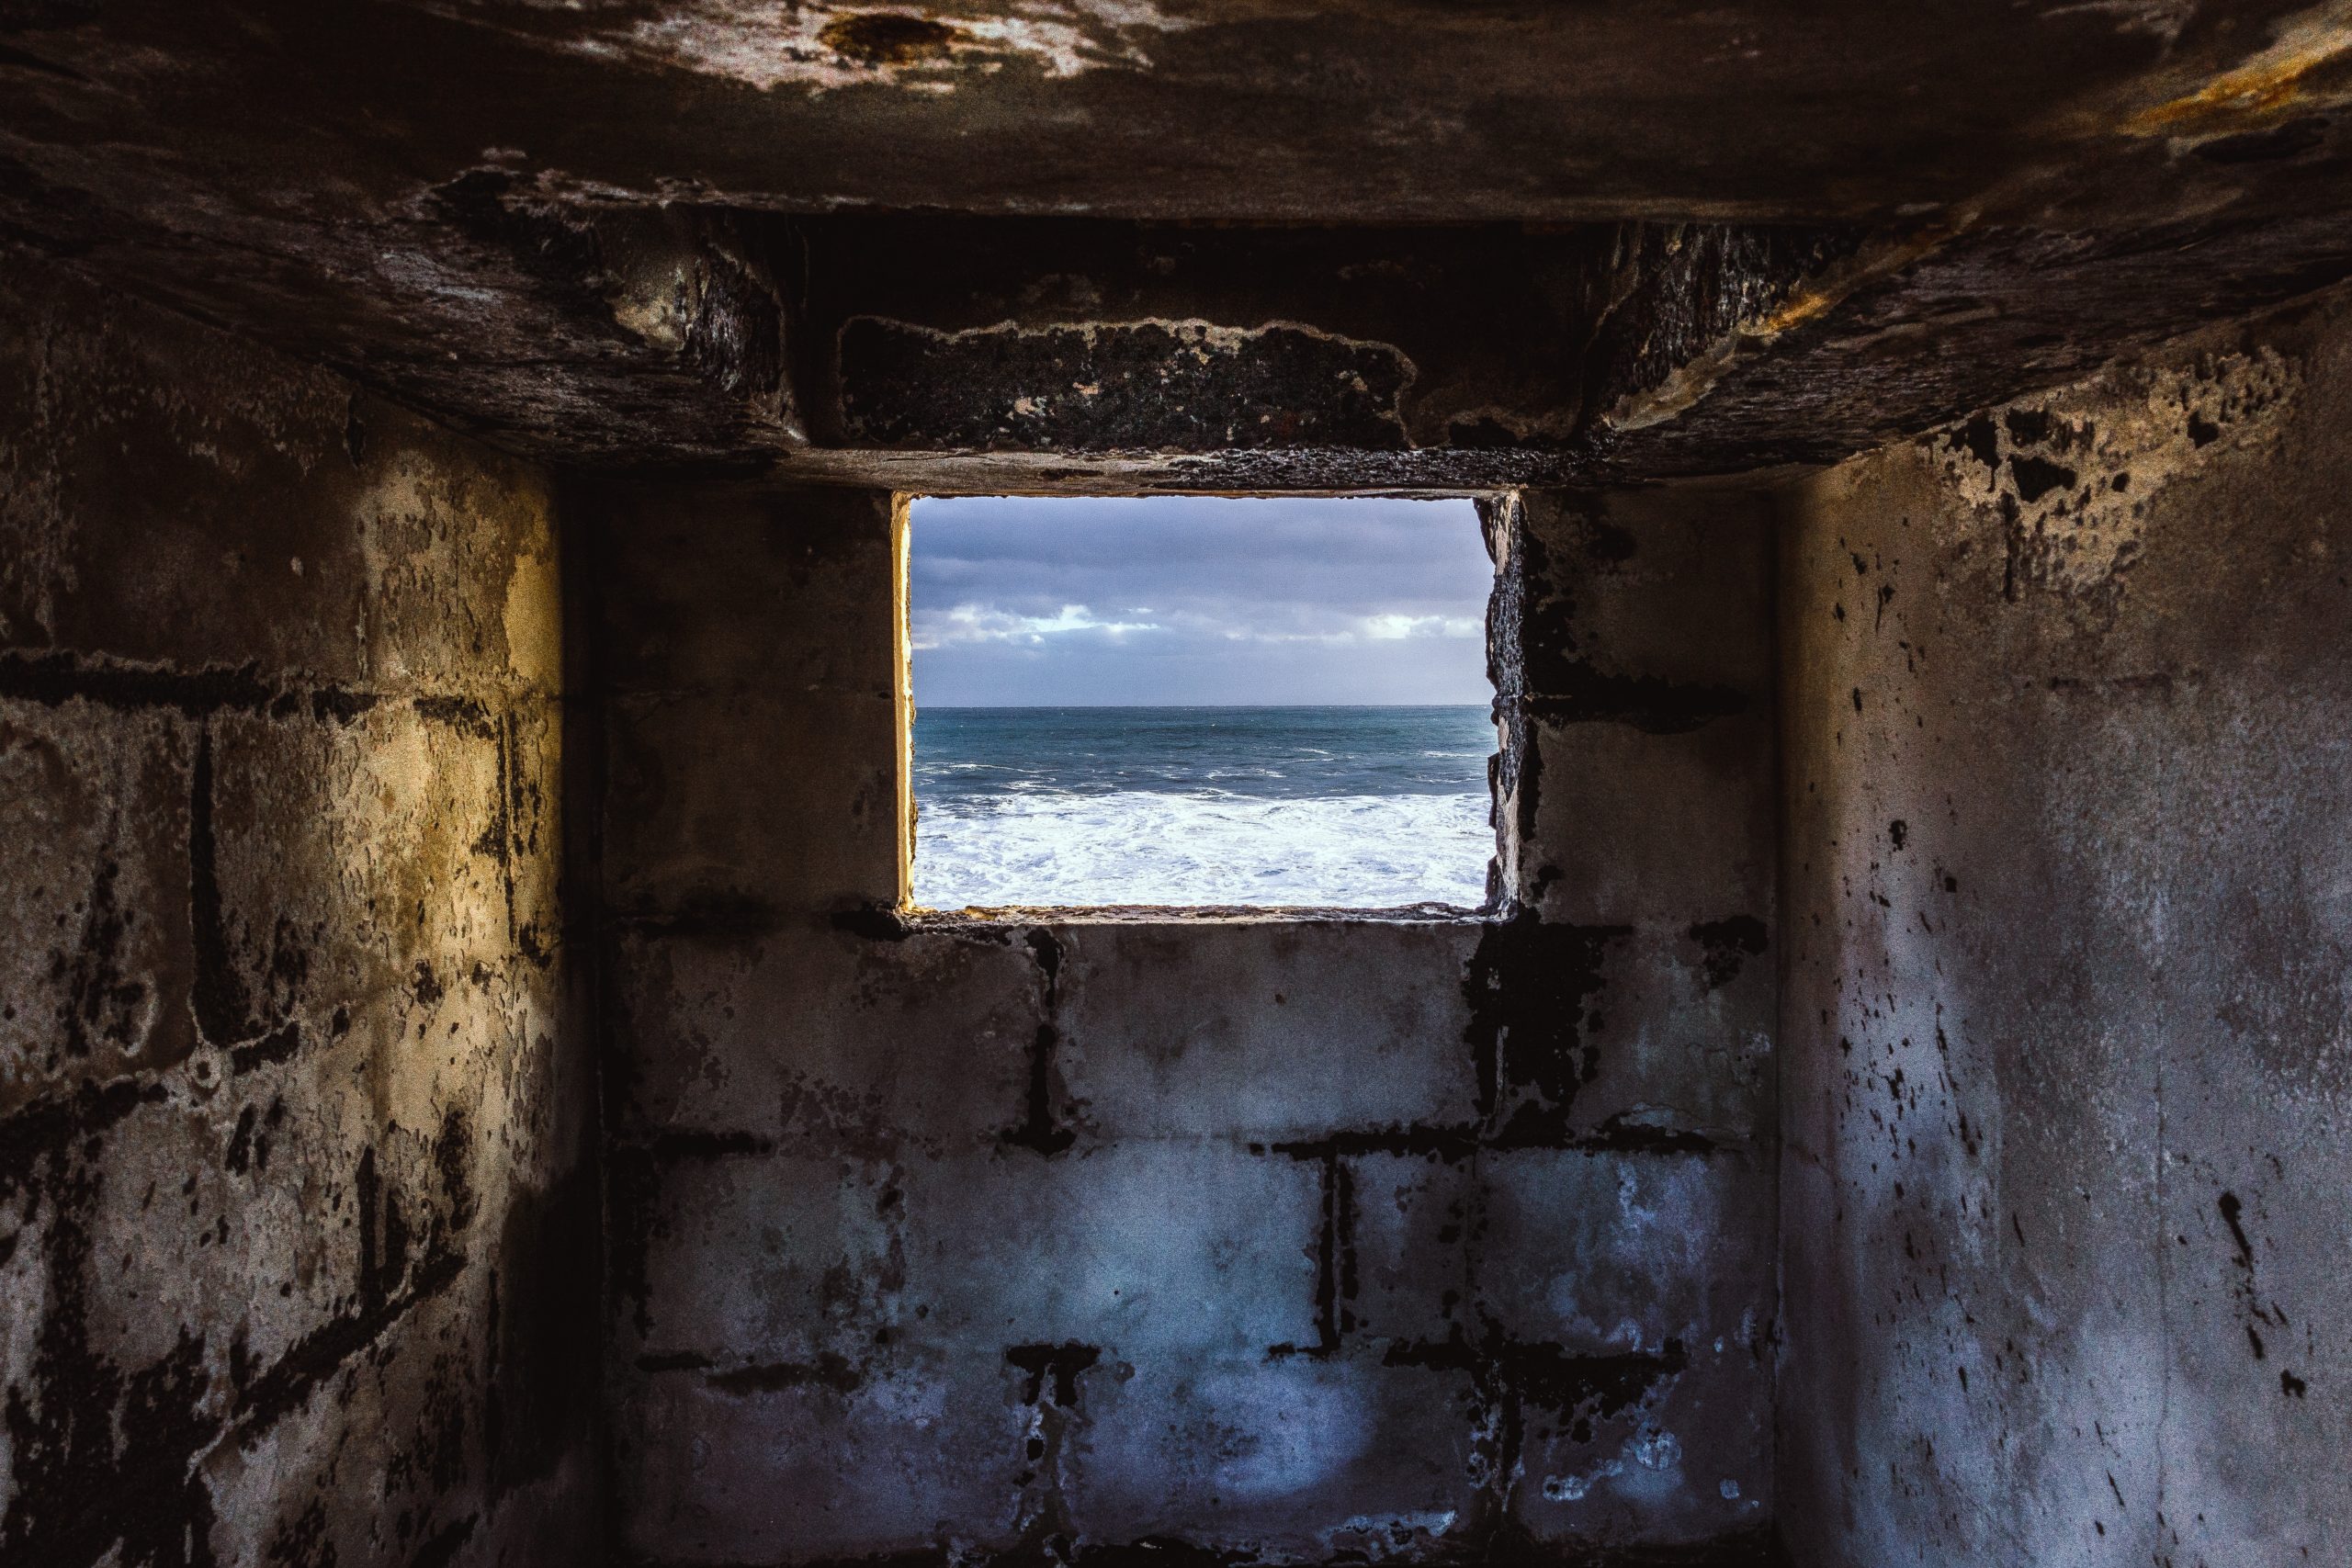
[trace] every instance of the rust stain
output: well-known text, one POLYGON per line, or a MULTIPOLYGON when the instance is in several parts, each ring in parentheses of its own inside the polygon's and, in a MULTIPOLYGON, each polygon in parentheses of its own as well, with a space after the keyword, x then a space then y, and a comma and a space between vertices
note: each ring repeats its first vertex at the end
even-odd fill
POLYGON ((1865 244, 1845 262, 1836 265, 1759 319, 1737 323, 1710 348, 1677 368, 1657 387, 1623 400, 1602 418, 1606 427, 1623 431, 1645 429, 1678 417, 1703 400, 1746 352, 1831 311, 1862 288, 1895 274, 1931 254, 1969 227, 1972 220, 1964 218, 1865 244))
POLYGON ((2352 98, 2352 5, 2340 1, 2306 14, 2281 28, 2274 43, 2242 64, 2191 92, 2143 110, 2125 121, 2122 129, 2131 135, 2203 138, 2254 128, 2290 112, 2303 112, 2352 98))

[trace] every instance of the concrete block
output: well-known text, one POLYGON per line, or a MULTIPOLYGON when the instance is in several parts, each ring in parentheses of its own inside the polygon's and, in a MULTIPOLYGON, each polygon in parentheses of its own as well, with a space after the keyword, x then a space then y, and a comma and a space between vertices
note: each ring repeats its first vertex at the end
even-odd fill
POLYGON ((1538 905, 1546 919, 1593 924, 1657 923, 1674 927, 1744 915, 1770 922, 1776 869, 1772 729, 1769 711, 1758 710, 1678 734, 1651 734, 1625 724, 1540 722, 1532 727, 1540 753, 1534 831, 1521 859, 1541 885, 1538 905))
POLYGON ((1772 1043, 1777 1024, 1775 957, 1764 920, 1746 918, 1638 928, 1608 943, 1600 971, 1602 987, 1589 998, 1580 1033, 1588 1074, 1576 1087, 1566 1123, 1586 1134, 1612 1122, 1701 1133, 1720 1140, 1747 1141, 1770 1135, 1773 1116, 1772 1043))
POLYGON ((195 671, 255 665, 269 674, 299 670, 345 682, 361 679, 365 566, 350 514, 362 485, 344 446, 352 391, 336 378, 165 312, 148 310, 15 268, 0 288, 0 477, 1 644, 195 671))
POLYGON ((839 488, 748 492, 699 484, 692 489, 628 489, 606 500, 599 562, 605 680, 617 691, 634 693, 763 689, 775 692, 854 694, 891 688, 897 636, 888 492, 839 488))
MULTIPOLYGON (((1543 561, 1532 588, 1565 619, 1576 640, 1575 652, 1607 671, 1650 676, 1679 684, 1723 685, 1769 704, 1772 686, 1773 534, 1770 502, 1761 495, 1724 491, 1630 490, 1601 495, 1538 491, 1521 492, 1530 534, 1543 561)), ((1534 690, 1556 690, 1558 682, 1540 681, 1534 690)))
POLYGON ((266 1562, 313 1552, 312 1562, 431 1561, 473 1541, 489 1514, 481 1451, 484 1411, 467 1374, 486 1354, 489 1271, 480 1270, 443 1281, 440 1289, 407 1298, 373 1337, 366 1355, 353 1357, 276 1419, 247 1427, 200 1454, 193 1465, 208 1494, 209 1547, 218 1562, 266 1562))
POLYGON ((187 1004, 193 962, 187 942, 186 835, 189 741, 177 716, 118 712, 74 700, 54 708, 21 702, 0 703, 0 843, 6 844, 9 874, 0 888, 0 1115, 35 1098, 184 1060, 196 1043, 187 1004))
POLYGON ((1476 1116, 1462 965, 1478 933, 1472 924, 1272 922, 1231 924, 1071 925, 1054 929, 1066 950, 1061 1065, 1076 1119, 1099 1137, 1227 1135, 1270 1141, 1408 1124, 1464 1124, 1476 1116))
POLYGON ((485 450, 404 411, 372 402, 357 414, 368 434, 357 459, 362 488, 351 507, 363 564, 365 683, 397 694, 485 696, 498 690, 552 695, 560 684, 562 615, 551 481, 541 468, 485 450))
POLYGON ((378 1056, 399 1088, 392 1113, 406 1125, 424 1125, 445 1079, 508 1026, 507 964, 514 952, 505 852, 507 783, 495 724, 425 711, 404 700, 382 703, 345 724, 220 716, 198 759, 199 847, 209 838, 211 886, 197 902, 198 954, 209 980, 196 992, 196 1018, 214 1045, 242 1047, 230 1070, 250 1070, 352 1035, 378 1056))
POLYGON ((861 1363, 901 1326, 907 1236, 900 1178, 889 1166, 819 1154, 780 1153, 676 1158, 657 1166, 659 1183, 641 1238, 616 1237, 616 1246, 642 1245, 647 1294, 644 1337, 635 1353, 655 1360, 686 1359, 707 1365, 861 1363))
POLYGON ((915 1163, 907 1168, 907 1303, 927 1336, 955 1344, 1081 1343, 1129 1360, 1208 1350, 1257 1355, 1274 1345, 1316 1342, 1315 1257, 1323 1205, 1315 1168, 1289 1159, 1250 1154, 1231 1142, 1154 1142, 1073 1149, 1051 1159, 1020 1148, 915 1163))
POLYGON ((1275 1563, 1442 1556, 1458 1540, 1475 1505, 1473 1412, 1465 1381, 1449 1373, 1382 1366, 1369 1359, 1308 1359, 1220 1355, 1126 1363, 1085 1380, 1072 1515, 1084 1540, 1112 1544, 1160 1537, 1275 1563))
POLYGON ((1557 1345, 1575 1356, 1657 1350, 1668 1341, 1761 1345, 1774 1312, 1774 1183, 1750 1156, 1726 1150, 1712 1156, 1519 1150, 1487 1152, 1477 1161, 1480 1213, 1475 1239, 1477 1309, 1518 1342, 1557 1345))
POLYGON ((1740 936, 1727 941, 1716 927, 1655 928, 1554 924, 1524 915, 1487 926, 1466 971, 1465 987, 1475 1001, 1470 1035, 1484 1089, 1481 1110, 1496 1141, 1507 1146, 1565 1145, 1573 1140, 1703 1135, 1720 1141, 1747 1141, 1770 1124, 1770 972, 1741 950, 1766 947, 1760 922, 1735 922, 1740 936), (1726 948, 1740 973, 1727 974, 1726 948))
POLYGON ((669 1131, 745 1132, 791 1139, 797 1147, 871 1157, 919 1149, 936 1154, 988 1148, 1023 1119, 1041 1012, 1041 974, 1028 947, 1007 933, 918 933, 897 942, 876 941, 809 922, 749 934, 707 937, 640 928, 624 931, 614 947, 607 981, 629 1122, 649 1134, 669 1131))
POLYGON ((619 1530, 623 1550, 646 1561, 710 1563, 812 1562, 858 1559, 935 1548, 1002 1549, 1014 1538, 1029 1413, 1018 1401, 1022 1374, 999 1359, 950 1364, 933 1357, 905 1355, 830 1383, 691 1371, 660 1372, 616 1388, 619 1530))
POLYGON ((830 909, 896 903, 899 873, 895 710, 888 684, 860 693, 628 694, 615 701, 607 719, 609 771, 604 814, 607 897, 620 910, 669 913, 752 903, 788 909, 830 909))
POLYGON ((1370 1341, 1442 1342, 1456 1325, 1476 1329, 1471 1257, 1482 1207, 1474 1161, 1468 1156, 1375 1154, 1351 1156, 1339 1163, 1347 1181, 1348 1215, 1339 1292, 1340 1327, 1344 1337, 1370 1341))
POLYGON ((1688 1365, 1658 1379, 1636 1398, 1619 1403, 1628 1385, 1603 1381, 1613 1392, 1563 1404, 1530 1399, 1523 1412, 1524 1437, 1511 1508, 1513 1517, 1536 1541, 1600 1546, 1693 1543, 1758 1527, 1773 1518, 1770 1347, 1711 1341, 1687 1347, 1688 1365))

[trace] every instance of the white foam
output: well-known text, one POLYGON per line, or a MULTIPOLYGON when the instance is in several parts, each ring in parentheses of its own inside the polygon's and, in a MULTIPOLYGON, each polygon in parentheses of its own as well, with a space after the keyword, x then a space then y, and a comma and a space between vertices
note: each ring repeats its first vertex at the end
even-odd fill
POLYGON ((1494 840, 1486 795, 1341 796, 1276 799, 1125 792, 1089 795, 1056 795, 965 801, 927 807, 921 817, 913 874, 915 904, 933 908, 1019 905, 1080 906, 1110 904, 1388 907, 1426 901, 1474 908, 1482 900, 1494 840))

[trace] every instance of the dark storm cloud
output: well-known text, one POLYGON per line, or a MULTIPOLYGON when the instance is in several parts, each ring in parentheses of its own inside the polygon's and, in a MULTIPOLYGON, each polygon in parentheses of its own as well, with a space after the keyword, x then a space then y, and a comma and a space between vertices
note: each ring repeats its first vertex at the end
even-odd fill
POLYGON ((1172 498, 1111 500, 975 498, 914 503, 910 613, 918 705, 1486 703, 1482 620, 1491 576, 1471 502, 1172 498))

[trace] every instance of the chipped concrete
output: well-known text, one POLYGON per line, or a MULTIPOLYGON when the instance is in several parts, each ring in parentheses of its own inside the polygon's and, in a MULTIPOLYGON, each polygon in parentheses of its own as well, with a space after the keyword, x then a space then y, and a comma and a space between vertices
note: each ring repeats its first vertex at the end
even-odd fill
POLYGON ((1997 520, 2008 541, 2003 592, 2011 598, 2034 588, 2081 596, 2121 591, 2121 578, 2142 555, 2147 522, 2171 483, 2209 459, 2205 449, 2219 444, 2259 459, 2267 456, 2299 389, 2300 370, 2266 347, 2250 353, 2225 353, 2192 364, 2146 367, 2111 372, 2097 383, 1976 416, 1936 438, 1944 474, 1955 495, 1997 520))
POLYGON ((1192 25, 1143 0, 1037 0, 1011 15, 988 7, 796 5, 775 0, 691 0, 650 17, 639 17, 571 42, 569 48, 592 58, 620 57, 678 66, 763 91, 887 85, 926 94, 952 94, 961 75, 1022 65, 1059 79, 1102 68, 1149 69, 1147 41, 1152 34, 1177 31, 1192 25))
POLYGON ((1306 446, 1380 450, 1408 443, 1401 400, 1417 377, 1414 365, 1393 345, 1353 341, 1302 322, 1275 321, 1243 329, 1200 320, 1142 320, 1029 329, 1012 323, 952 332, 859 315, 841 327, 842 423, 857 445, 884 448, 909 444, 1080 451, 1219 452, 1306 446))

